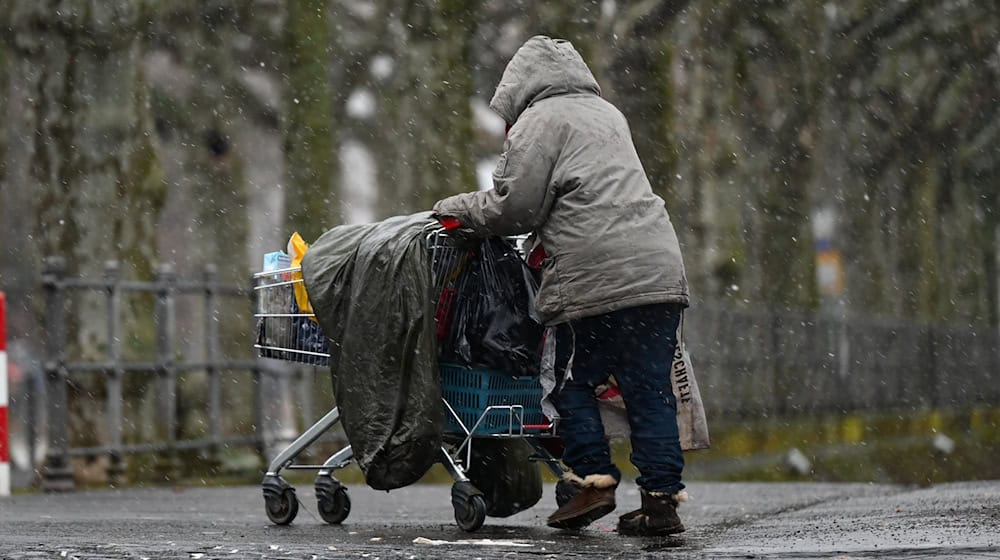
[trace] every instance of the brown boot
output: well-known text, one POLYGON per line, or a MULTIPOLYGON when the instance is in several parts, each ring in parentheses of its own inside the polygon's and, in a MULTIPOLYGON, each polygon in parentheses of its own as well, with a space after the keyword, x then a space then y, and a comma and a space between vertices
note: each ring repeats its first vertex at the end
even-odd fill
POLYGON ((580 486, 579 492, 568 502, 561 507, 548 518, 547 526, 559 529, 580 529, 613 511, 616 507, 615 492, 618 482, 612 475, 589 475, 584 478, 572 477, 571 481, 580 486))
POLYGON ((681 492, 677 494, 651 493, 641 490, 641 508, 622 515, 619 519, 618 528, 619 534, 629 536, 662 536, 680 533, 686 531, 676 511, 678 504, 687 500, 687 492, 681 492))

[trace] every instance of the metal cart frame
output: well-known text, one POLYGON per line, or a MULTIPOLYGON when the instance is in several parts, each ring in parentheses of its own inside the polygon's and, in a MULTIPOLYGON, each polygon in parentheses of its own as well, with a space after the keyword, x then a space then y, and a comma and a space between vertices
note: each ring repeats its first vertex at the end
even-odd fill
MULTIPOLYGON (((465 531, 475 531, 484 524, 487 508, 483 493, 474 487, 465 473, 470 464, 475 440, 481 438, 524 438, 536 452, 530 460, 544 463, 558 479, 556 496, 558 505, 566 503, 576 492, 576 488, 563 480, 564 469, 542 444, 541 439, 557 437, 555 423, 529 424, 525 422, 524 406, 518 405, 487 405, 472 423, 463 420, 449 401, 443 397, 443 403, 449 416, 460 429, 445 433, 461 443, 442 446, 439 461, 454 480, 451 493, 456 523, 465 531), (479 433, 480 426, 488 416, 495 425, 498 413, 507 419, 505 430, 486 434, 479 433)), ((294 489, 281 475, 282 470, 317 470, 315 486, 319 514, 326 523, 340 524, 348 517, 351 507, 347 487, 334 476, 334 472, 349 465, 354 456, 350 445, 336 452, 320 465, 296 464, 295 459, 340 421, 339 409, 335 407, 326 414, 272 459, 262 482, 266 514, 273 523, 283 525, 291 523, 298 513, 299 502, 294 489)), ((310 325, 313 315, 301 312, 293 302, 295 286, 302 284, 301 268, 295 267, 254 274, 258 305, 256 316, 259 334, 255 347, 259 355, 319 366, 326 365, 330 354, 317 346, 318 325, 310 325), (279 325, 277 336, 262 336, 266 324, 279 325)), ((426 242, 431 257, 434 294, 439 305, 450 305, 444 290, 454 289, 460 267, 467 261, 468 252, 458 248, 446 231, 435 225, 426 230, 426 242)))

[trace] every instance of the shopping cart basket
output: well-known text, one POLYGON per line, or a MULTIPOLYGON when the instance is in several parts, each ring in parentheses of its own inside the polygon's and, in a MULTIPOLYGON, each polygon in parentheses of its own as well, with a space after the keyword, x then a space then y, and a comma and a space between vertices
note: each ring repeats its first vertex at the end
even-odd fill
MULTIPOLYGON (((541 440, 556 437, 556 426, 543 417, 540 404, 542 391, 538 377, 517 377, 501 372, 445 363, 440 364, 442 397, 446 412, 445 433, 448 444, 441 448, 440 462, 453 478, 452 497, 456 522, 463 530, 474 531, 484 524, 487 507, 482 493, 472 485, 465 473, 470 464, 475 440, 482 438, 524 438, 536 452, 532 459, 544 463, 561 481, 557 485, 557 503, 564 504, 575 492, 574 488, 561 480, 563 471, 559 462, 549 452, 541 440)), ((259 356, 319 366, 327 366, 329 359, 328 342, 310 313, 302 313, 295 301, 294 288, 303 282, 299 267, 258 273, 254 276, 258 304, 256 348, 259 356)), ((262 483, 267 517, 277 525, 289 524, 296 517, 299 505, 295 490, 279 473, 285 469, 318 470, 315 486, 319 515, 328 523, 339 524, 349 516, 351 504, 346 487, 334 477, 333 472, 348 465, 354 457, 350 445, 333 454, 321 465, 293 464, 296 458, 339 421, 339 410, 335 407, 298 437, 271 461, 262 483)), ((445 231, 435 225, 426 230, 426 243, 431 259, 434 296, 438 302, 435 315, 440 339, 446 331, 457 292, 456 287, 460 273, 471 257, 471 252, 459 247, 445 231)))

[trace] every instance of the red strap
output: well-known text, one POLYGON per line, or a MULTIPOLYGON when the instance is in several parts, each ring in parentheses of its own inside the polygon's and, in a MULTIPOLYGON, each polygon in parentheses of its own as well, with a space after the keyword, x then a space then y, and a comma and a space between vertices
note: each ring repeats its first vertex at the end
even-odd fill
POLYGON ((528 267, 536 269, 541 268, 543 260, 548 257, 542 244, 538 244, 532 251, 527 260, 528 267))
POLYGON ((606 400, 607 399, 611 399, 617 397, 621 395, 621 393, 617 386, 613 385, 609 385, 609 386, 605 391, 598 395, 598 399, 606 400))
POLYGON ((461 227, 461 222, 457 218, 450 216, 445 216, 438 219, 439 223, 447 230, 452 230, 461 227))

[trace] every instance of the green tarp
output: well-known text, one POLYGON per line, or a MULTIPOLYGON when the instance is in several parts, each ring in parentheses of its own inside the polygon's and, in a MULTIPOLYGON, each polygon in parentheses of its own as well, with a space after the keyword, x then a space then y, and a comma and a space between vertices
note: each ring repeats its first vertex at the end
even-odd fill
POLYGON ((437 360, 429 258, 425 244, 424 227, 431 222, 430 212, 392 218, 373 224, 339 226, 326 232, 309 248, 302 263, 304 281, 318 321, 331 342, 331 369, 334 391, 346 436, 370 487, 385 490, 402 487, 417 481, 439 458, 444 411, 441 398, 437 360))

